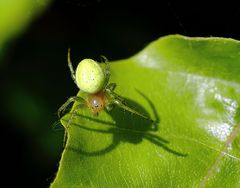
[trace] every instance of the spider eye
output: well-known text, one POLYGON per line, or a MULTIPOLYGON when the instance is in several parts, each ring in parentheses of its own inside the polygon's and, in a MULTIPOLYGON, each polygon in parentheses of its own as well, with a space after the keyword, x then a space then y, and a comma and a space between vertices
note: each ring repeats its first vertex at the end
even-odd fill
POLYGON ((76 71, 76 82, 79 89, 85 91, 83 92, 89 93, 91 94, 96 93, 103 89, 105 83, 106 77, 106 76, 103 69, 102 68, 97 62, 91 59, 84 59, 79 63, 77 68, 76 71))

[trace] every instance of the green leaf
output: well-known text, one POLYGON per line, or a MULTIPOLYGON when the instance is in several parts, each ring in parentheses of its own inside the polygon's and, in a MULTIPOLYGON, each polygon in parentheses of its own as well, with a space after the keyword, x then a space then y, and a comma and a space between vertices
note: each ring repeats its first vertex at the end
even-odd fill
POLYGON ((14 36, 23 30, 35 16, 39 15, 47 6, 51 1, 52 0, 0 0, 0 47, 7 41, 14 36))
MULTIPOLYGON (((68 139, 62 157, 57 175, 51 186, 56 187, 177 187, 239 187, 240 183, 240 94, 240 42, 232 39, 216 38, 192 38, 176 35, 171 35, 160 39, 153 42, 142 51, 129 59, 111 62, 111 82, 117 83, 116 93, 126 98, 127 104, 138 111, 148 115, 157 122, 152 123, 117 107, 109 112, 101 112, 98 117, 91 114, 87 108, 79 109, 76 115, 74 115, 68 130, 68 139)), ((62 119, 62 123, 66 126, 69 116, 62 119)))

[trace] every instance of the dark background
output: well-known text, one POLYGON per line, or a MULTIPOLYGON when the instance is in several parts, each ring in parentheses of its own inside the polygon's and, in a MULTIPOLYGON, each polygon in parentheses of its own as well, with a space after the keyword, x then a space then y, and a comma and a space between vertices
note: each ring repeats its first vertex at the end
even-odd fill
POLYGON ((53 127, 54 122, 58 120, 56 114, 57 110, 69 96, 75 95, 78 90, 71 79, 66 60, 67 48, 72 47, 72 59, 75 65, 82 59, 87 57, 98 60, 100 55, 105 55, 110 61, 130 57, 143 48, 150 42, 162 36, 175 33, 191 36, 199 36, 206 37, 210 36, 227 37, 240 39, 240 29, 239 25, 240 15, 240 6, 230 1, 213 3, 201 1, 184 2, 160 1, 94 0, 55 0, 43 14, 33 21, 24 33, 9 44, 0 71, 1 97, 0 101, 1 109, 0 117, 1 117, 2 132, 1 136, 3 164, 2 170, 5 175, 3 181, 7 182, 9 186, 15 184, 26 187, 47 187, 52 181, 56 173, 62 149, 63 131, 56 131, 53 127))

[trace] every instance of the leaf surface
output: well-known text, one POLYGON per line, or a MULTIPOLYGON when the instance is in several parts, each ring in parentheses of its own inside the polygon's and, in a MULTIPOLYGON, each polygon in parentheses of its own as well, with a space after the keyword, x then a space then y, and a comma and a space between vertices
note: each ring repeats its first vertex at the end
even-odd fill
MULTIPOLYGON (((142 113, 146 114, 155 120, 155 124, 150 122, 116 107, 110 112, 102 112, 96 117, 86 108, 80 108, 74 116, 68 130, 68 140, 62 156, 56 178, 51 186, 56 187, 177 187, 227 187, 238 187, 240 183, 240 107, 240 42, 231 39, 219 38, 190 38, 178 35, 171 35, 159 39, 151 43, 139 53, 130 58, 110 63, 111 69, 111 75, 110 82, 117 83, 116 93, 125 98, 128 105, 142 113)), ((64 126, 68 123, 69 114, 62 119, 64 126)))

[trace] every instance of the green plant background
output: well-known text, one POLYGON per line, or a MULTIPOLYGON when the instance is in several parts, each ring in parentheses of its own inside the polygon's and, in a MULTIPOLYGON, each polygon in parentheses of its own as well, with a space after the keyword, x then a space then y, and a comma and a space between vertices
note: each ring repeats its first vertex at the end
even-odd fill
POLYGON ((41 13, 47 6, 51 1, 49 0, 40 0, 36 1, 26 0, 17 1, 15 0, 11 0, 7 1, 1 0, 0 3, 0 30, 1 28, 0 37, 0 45, 3 45, 5 41, 6 42, 11 38, 15 36, 19 33, 22 32, 32 19, 41 13))
MULTIPOLYGON (((109 113, 103 112, 98 117, 94 117, 87 108, 79 109, 70 124, 68 132, 69 138, 61 159, 59 171, 52 187, 163 187, 192 187, 204 186, 211 187, 221 187, 227 183, 229 187, 237 187, 240 183, 240 152, 239 148, 240 140, 240 116, 240 110, 239 106, 240 100, 240 72, 240 42, 229 39, 217 38, 189 38, 176 35, 165 37, 153 42, 138 54, 128 59, 110 63, 112 72, 111 81, 118 84, 117 93, 127 98, 132 107, 137 109, 143 113, 147 113, 156 120, 154 124, 116 108, 109 113)), ((61 121, 66 127, 69 118, 61 121)))

